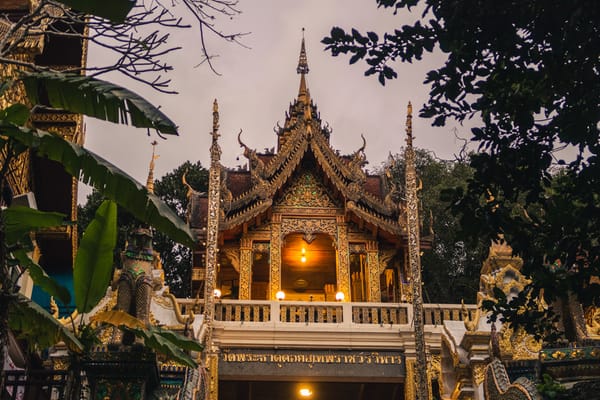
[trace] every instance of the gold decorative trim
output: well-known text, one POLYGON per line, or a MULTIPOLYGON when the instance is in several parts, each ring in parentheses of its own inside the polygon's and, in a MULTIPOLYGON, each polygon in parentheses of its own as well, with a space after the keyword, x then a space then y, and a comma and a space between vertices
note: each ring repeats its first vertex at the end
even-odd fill
POLYGON ((379 267, 379 261, 378 242, 374 241, 370 241, 366 243, 367 253, 368 282, 368 287, 370 288, 369 301, 374 302, 380 302, 381 300, 380 278, 379 267))
POLYGON ((253 249, 252 240, 247 238, 242 238, 240 241, 240 247, 239 252, 240 256, 239 277, 239 300, 248 300, 251 298, 252 258, 252 253, 253 249))
POLYGON ((502 355, 511 355, 513 360, 536 360, 542 347, 542 342, 535 339, 533 336, 526 333, 523 328, 519 328, 516 332, 511 328, 506 325, 503 325, 499 333, 499 342, 501 353, 502 355))
POLYGON ((325 233, 331 236, 332 239, 337 238, 337 229, 335 219, 316 219, 294 218, 283 218, 281 226, 281 237, 283 238, 293 232, 298 232, 303 233, 303 237, 309 244, 314 238, 316 233, 325 233))
POLYGON ((281 214, 273 214, 272 222, 271 226, 270 255, 271 266, 270 271, 270 299, 272 300, 276 299, 276 294, 281 288, 281 263, 282 227, 281 214))
POLYGON ((350 296, 350 271, 349 252, 347 236, 347 226, 342 216, 338 216, 337 221, 337 249, 338 253, 337 274, 337 283, 338 287, 337 290, 343 292, 347 301, 351 301, 350 296))
MULTIPOLYGON (((180 306, 178 302, 176 297, 172 294, 166 291, 162 295, 163 298, 170 300, 170 304, 165 304, 173 308, 177 321, 181 324, 183 324, 182 327, 185 327, 185 325, 193 323, 195 319, 193 312, 193 308, 190 308, 188 315, 184 316, 182 315, 180 306)), ((154 300, 160 303, 161 302, 160 297, 156 296, 152 296, 154 300)))
POLYGON ((486 365, 484 364, 479 364, 479 363, 472 366, 472 375, 475 386, 479 386, 480 385, 484 382, 485 378, 486 365))

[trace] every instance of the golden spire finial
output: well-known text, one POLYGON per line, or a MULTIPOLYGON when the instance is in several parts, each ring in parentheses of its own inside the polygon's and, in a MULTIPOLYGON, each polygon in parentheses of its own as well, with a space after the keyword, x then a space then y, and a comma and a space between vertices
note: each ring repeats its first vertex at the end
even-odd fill
POLYGON ((210 149, 211 155, 211 164, 218 163, 221 155, 221 150, 218 144, 219 132, 218 134, 219 124, 219 116, 218 103, 216 98, 213 103, 213 128, 211 133, 212 139, 212 144, 210 149))
POLYGON ((152 155, 149 167, 149 171, 146 186, 148 192, 150 193, 154 193, 154 179, 153 175, 155 166, 155 160, 159 158, 159 157, 160 156, 155 154, 155 149, 158 143, 156 140, 151 143, 152 147, 152 155))
POLYGON ((297 73, 303 75, 308 73, 309 71, 305 46, 304 32, 305 30, 306 29, 302 28, 302 37, 301 48, 298 65, 297 68, 297 73))
POLYGON ((217 99, 214 99, 213 106, 213 135, 217 134, 219 126, 219 115, 218 104, 217 99))
POLYGON ((305 76, 309 71, 305 46, 304 33, 304 28, 302 29, 303 35, 301 45, 301 49, 297 69, 297 73, 301 74, 301 78, 298 96, 298 99, 303 101, 305 104, 309 103, 308 92, 305 76))
POLYGON ((409 102, 407 107, 407 111, 406 130, 407 136, 406 143, 407 141, 407 146, 412 147, 413 142, 412 129, 412 105, 410 101, 409 102))

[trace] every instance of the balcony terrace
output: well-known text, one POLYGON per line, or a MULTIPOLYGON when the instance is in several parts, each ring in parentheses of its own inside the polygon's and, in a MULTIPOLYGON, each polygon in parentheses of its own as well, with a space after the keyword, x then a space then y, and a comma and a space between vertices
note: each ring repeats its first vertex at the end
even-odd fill
MULTIPOLYGON (((372 349, 385 347, 390 348, 412 348, 414 344, 412 320, 413 320, 413 306, 407 303, 312 302, 240 300, 220 300, 215 303, 214 340, 217 345, 227 347, 274 347, 351 348, 372 349)), ((460 304, 424 304, 425 332, 428 344, 439 343, 444 321, 462 321, 460 304)), ((178 299, 183 316, 192 308, 197 315, 203 312, 202 307, 198 308, 193 299, 178 299)), ((476 310, 476 305, 466 305, 469 318, 473 318, 476 310)))

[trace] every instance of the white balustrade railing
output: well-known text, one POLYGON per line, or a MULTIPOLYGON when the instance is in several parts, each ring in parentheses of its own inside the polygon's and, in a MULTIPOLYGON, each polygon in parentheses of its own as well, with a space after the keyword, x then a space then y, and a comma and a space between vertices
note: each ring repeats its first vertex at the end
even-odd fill
MULTIPOLYGON (((302 323, 321 324, 350 324, 373 325, 408 325, 412 323, 413 313, 412 305, 405 303, 363 303, 339 302, 261 301, 257 300, 220 300, 215 303, 215 320, 225 322, 281 323, 288 324, 302 323)), ((444 321, 462 321, 464 313, 460 304, 424 304, 424 321, 426 325, 442 325, 444 321)), ((192 299, 178 299, 182 315, 187 315, 191 309, 194 314, 202 314, 204 305, 192 299)), ((471 321, 475 316, 477 305, 466 305, 466 312, 471 321)))

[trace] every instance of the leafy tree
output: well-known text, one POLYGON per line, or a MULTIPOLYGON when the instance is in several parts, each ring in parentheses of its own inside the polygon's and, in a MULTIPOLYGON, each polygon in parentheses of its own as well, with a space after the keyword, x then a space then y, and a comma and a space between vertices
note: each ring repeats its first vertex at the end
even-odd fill
MULTIPOLYGON (((183 219, 187 218, 188 202, 188 188, 182 183, 182 178, 185 173, 187 183, 196 191, 206 191, 208 186, 208 172, 199 161, 193 163, 187 161, 155 182, 155 193, 183 219)), ((155 238, 155 250, 161 254, 161 258, 165 272, 165 278, 170 288, 171 292, 180 297, 188 297, 196 294, 191 293, 192 249, 177 243, 161 232, 157 232, 155 238)))
POLYGON ((376 0, 379 7, 390 8, 403 17, 412 12, 418 13, 415 22, 381 35, 374 32, 363 34, 354 29, 348 32, 335 26, 323 42, 333 55, 351 54, 350 64, 363 59, 368 64, 365 75, 376 75, 381 83, 398 76, 393 61, 419 62, 424 54, 439 49, 446 57, 446 61, 427 72, 425 83, 431 86, 429 99, 420 112, 421 117, 432 118, 434 125, 443 125, 448 117, 461 121, 475 117, 480 126, 472 130, 472 140, 479 142, 479 153, 470 158, 475 172, 467 187, 448 193, 454 212, 460 213, 463 233, 487 242, 501 234, 524 260, 523 272, 534 280, 516 299, 493 309, 495 315, 501 312, 503 319, 541 335, 552 330, 550 326, 552 307, 542 311, 536 299, 542 294, 547 305, 567 292, 575 293, 588 304, 599 304, 600 289, 590 278, 600 274, 600 145, 600 56, 600 4, 594 0, 577 0, 566 2, 558 0, 531 1, 524 3, 436 0, 376 0), (552 175, 554 164, 563 165, 561 179, 552 175), (551 268, 556 261, 562 268, 551 268), (558 151, 567 148, 571 153, 558 151))
MULTIPOLYGON (((423 251, 422 262, 425 301, 436 303, 459 303, 463 298, 466 302, 475 300, 479 285, 479 277, 482 263, 487 254, 488 246, 477 241, 466 241, 457 234, 460 223, 459 217, 450 210, 450 203, 441 199, 441 193, 445 190, 458 186, 465 187, 473 172, 466 160, 454 160, 450 161, 437 159, 431 153, 421 149, 415 149, 415 162, 418 176, 422 185, 420 192, 422 218, 423 222, 422 235, 433 234, 433 249, 423 251)), ((404 190, 405 164, 402 154, 389 158, 388 163, 391 167, 392 178, 401 192, 404 190)))
MULTIPOLYGON (((186 180, 195 190, 202 191, 206 190, 208 181, 208 172, 199 162, 193 163, 188 160, 155 182, 154 191, 180 218, 185 219, 188 205, 187 188, 182 181, 182 177, 186 173, 186 180)), ((191 295, 190 291, 192 260, 191 249, 174 241, 159 231, 154 234, 154 249, 160 254, 165 276, 166 283, 172 293, 179 297, 187 297, 191 295)), ((117 245, 115 249, 115 261, 120 263, 119 254, 124 247, 129 232, 140 224, 128 211, 118 208, 118 230, 117 245)), ((78 225, 81 233, 88 226, 97 208, 104 198, 99 192, 93 191, 87 198, 85 204, 78 207, 78 225)))

